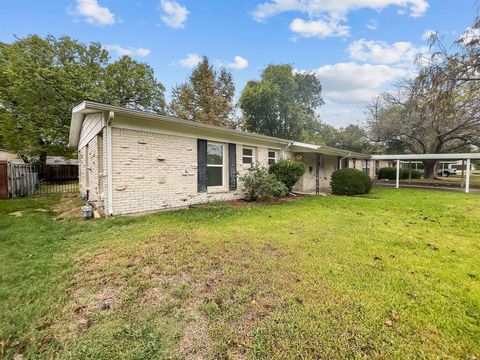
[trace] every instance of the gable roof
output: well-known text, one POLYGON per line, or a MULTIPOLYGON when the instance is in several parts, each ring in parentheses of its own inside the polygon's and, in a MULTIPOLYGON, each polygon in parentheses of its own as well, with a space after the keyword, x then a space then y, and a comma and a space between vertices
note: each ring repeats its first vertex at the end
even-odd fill
POLYGON ((335 148, 324 145, 309 144, 295 141, 238 130, 213 125, 182 119, 176 117, 122 107, 105 104, 89 100, 84 100, 72 109, 72 114, 69 138, 69 147, 78 147, 83 120, 86 114, 102 112, 113 112, 131 117, 147 119, 176 125, 182 128, 192 131, 205 131, 224 136, 233 135, 252 140, 281 144, 293 151, 302 152, 317 152, 328 155, 345 156, 368 159, 369 155, 349 151, 335 148))

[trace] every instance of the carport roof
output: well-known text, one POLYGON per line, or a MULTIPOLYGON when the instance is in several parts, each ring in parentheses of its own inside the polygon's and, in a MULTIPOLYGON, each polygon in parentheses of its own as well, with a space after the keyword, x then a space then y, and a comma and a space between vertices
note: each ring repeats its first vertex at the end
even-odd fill
POLYGON ((475 159, 480 159, 480 153, 448 153, 446 154, 399 154, 377 155, 372 155, 371 158, 373 160, 432 160, 452 160, 475 159))

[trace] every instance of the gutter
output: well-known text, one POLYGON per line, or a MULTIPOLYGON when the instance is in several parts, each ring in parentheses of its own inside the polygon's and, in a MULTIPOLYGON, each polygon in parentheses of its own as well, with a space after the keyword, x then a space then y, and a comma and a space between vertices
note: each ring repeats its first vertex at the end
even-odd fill
POLYGON ((287 149, 294 143, 292 142, 288 142, 287 146, 282 149, 282 155, 283 159, 285 157, 285 153, 286 149, 287 149))
POLYGON ((351 153, 349 153, 345 156, 340 158, 339 161, 339 169, 342 169, 342 165, 340 164, 342 164, 342 160, 343 160, 351 156, 351 153))
POLYGON ((112 130, 111 125, 114 118, 114 111, 109 111, 108 115, 108 119, 106 124, 107 138, 107 186, 108 206, 108 210, 107 208, 108 215, 113 216, 113 178, 112 155, 112 130))

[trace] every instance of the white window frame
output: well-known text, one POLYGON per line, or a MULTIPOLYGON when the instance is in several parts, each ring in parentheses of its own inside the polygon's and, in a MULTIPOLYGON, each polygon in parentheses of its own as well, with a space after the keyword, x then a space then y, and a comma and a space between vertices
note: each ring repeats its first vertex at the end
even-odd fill
POLYGON ((275 149, 267 149, 267 164, 270 165, 271 165, 270 160, 271 160, 275 161, 272 163, 277 163, 279 159, 279 151, 275 149), (270 152, 274 152, 274 158, 270 157, 270 152))
POLYGON ((222 185, 216 186, 209 186, 208 183, 208 179, 207 182, 207 191, 210 190, 225 190, 226 188, 226 167, 227 169, 226 162, 227 155, 226 148, 226 144, 223 143, 207 141, 207 170, 208 172, 208 167, 221 167, 222 169, 222 185), (222 164, 208 164, 208 145, 218 145, 222 146, 223 151, 222 152, 222 164))
POLYGON ((256 149, 254 147, 248 146, 242 146, 242 164, 245 166, 251 166, 255 164, 256 153, 256 149), (243 151, 244 149, 248 149, 252 150, 252 155, 244 155, 243 151), (251 158, 252 162, 250 163, 246 163, 243 161, 244 157, 251 158))

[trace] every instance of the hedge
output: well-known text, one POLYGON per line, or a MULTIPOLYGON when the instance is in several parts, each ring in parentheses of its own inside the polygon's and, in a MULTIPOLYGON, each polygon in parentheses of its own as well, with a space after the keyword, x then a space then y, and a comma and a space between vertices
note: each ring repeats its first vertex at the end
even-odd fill
MULTIPOLYGON (((383 167, 385 168, 380 168, 378 174, 378 179, 381 179, 396 180, 396 168, 392 167, 383 167)), ((400 179, 408 179, 409 177, 409 169, 400 169, 400 179)), ((421 178, 421 174, 419 171, 412 169, 411 172, 411 178, 413 179, 417 179, 421 178)))
POLYGON ((332 174, 330 183, 333 194, 338 195, 346 195, 350 196, 369 193, 372 187, 372 182, 369 176, 365 172, 358 170, 350 168, 343 169, 337 170, 332 174))

